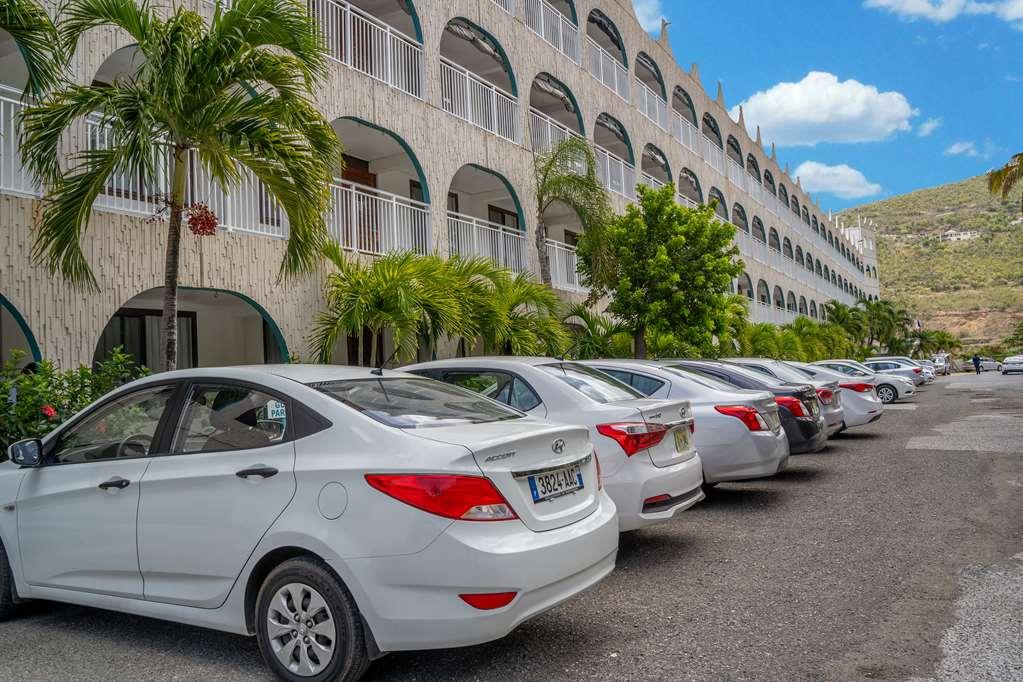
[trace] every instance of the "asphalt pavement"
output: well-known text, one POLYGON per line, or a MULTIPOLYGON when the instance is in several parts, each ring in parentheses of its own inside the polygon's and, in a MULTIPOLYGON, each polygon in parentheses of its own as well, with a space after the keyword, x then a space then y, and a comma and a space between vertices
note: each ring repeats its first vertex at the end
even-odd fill
MULTIPOLYGON (((922 390, 915 401, 888 411, 881 421, 835 438, 822 454, 793 456, 789 470, 774 479, 720 486, 705 501, 672 522, 623 536, 616 571, 598 586, 526 624, 499 642, 456 650, 391 654, 373 664, 368 680, 668 679, 677 680, 1023 680, 1023 385, 1023 377, 992 374, 946 376, 922 390)), ((0 628, 0 680, 269 680, 253 639, 97 610, 36 602, 0 628)))

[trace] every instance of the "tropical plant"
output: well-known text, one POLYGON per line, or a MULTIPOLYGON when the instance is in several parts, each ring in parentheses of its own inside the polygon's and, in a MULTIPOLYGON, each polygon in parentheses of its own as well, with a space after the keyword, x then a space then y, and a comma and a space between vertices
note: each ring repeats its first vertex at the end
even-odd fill
MULTIPOLYGON (((603 243, 604 227, 612 214, 606 192, 596 173, 596 159, 591 145, 581 138, 570 136, 555 145, 547 152, 538 154, 534 158, 534 169, 537 210, 536 248, 539 258, 541 282, 547 285, 551 285, 551 271, 547 248, 547 226, 543 215, 554 203, 561 203, 575 211, 586 233, 592 234, 596 243, 603 243)), ((598 268, 606 264, 606 256, 602 253, 594 253, 598 268)))
POLYGON ((81 247, 93 203, 114 176, 128 175, 163 198, 168 210, 162 329, 162 369, 174 369, 177 361, 177 296, 182 220, 185 210, 198 211, 206 230, 213 225, 200 206, 185 206, 187 181, 199 168, 226 192, 250 171, 286 213, 290 233, 280 273, 283 277, 311 269, 327 236, 323 216, 329 200, 329 183, 340 160, 340 145, 330 125, 312 104, 313 89, 326 73, 326 52, 317 27, 300 0, 234 0, 226 11, 219 2, 210 22, 180 4, 165 18, 145 0, 69 0, 58 26, 59 42, 70 60, 91 28, 110 27, 127 32, 142 58, 135 71, 110 83, 64 84, 24 111, 21 149, 24 162, 48 187, 32 254, 75 285, 96 290, 97 281, 81 247), (93 116, 110 143, 104 147, 79 151, 65 172, 59 165, 61 141, 66 131, 85 116, 93 116))
POLYGON ((485 352, 506 355, 561 355, 568 344, 569 337, 560 317, 560 302, 554 291, 545 285, 535 282, 528 273, 505 274, 494 281, 491 304, 492 308, 481 325, 481 335, 485 352))
POLYGON ((851 339, 858 343, 869 337, 870 331, 869 323, 863 311, 855 307, 831 299, 824 304, 827 320, 845 330, 851 339))
POLYGON ((562 319, 568 328, 571 337, 569 354, 576 358, 583 359, 610 358, 618 356, 623 336, 628 340, 628 329, 613 317, 592 310, 584 304, 577 303, 569 307, 562 319))
POLYGON ((1012 333, 1004 339, 1003 344, 1004 346, 1014 352, 1023 352, 1023 322, 1019 322, 1015 327, 1012 333))
POLYGON ((60 82, 63 75, 64 59, 60 49, 61 45, 55 27, 43 5, 33 0, 0 0, 0 29, 10 36, 19 52, 27 72, 27 81, 23 96, 41 96, 60 82))
MULTIPOLYGON (((987 175, 989 191, 993 194, 1000 194, 1002 199, 1008 199, 1013 189, 1023 178, 1023 153, 1018 153, 1013 155, 1009 162, 1000 168, 992 170, 987 175)), ((1021 210, 1023 210, 1023 194, 1021 194, 1021 210)))
POLYGON ((714 341, 708 348, 702 349, 701 356, 706 357, 726 357, 741 353, 741 340, 745 329, 749 323, 749 299, 743 295, 730 295, 726 301, 720 313, 723 321, 714 341))
POLYGON ((685 208, 676 203, 674 186, 669 184, 659 189, 650 189, 641 185, 637 202, 629 205, 625 214, 610 221, 603 237, 605 243, 597 246, 594 235, 586 233, 580 239, 580 268, 590 284, 593 298, 610 297, 607 311, 628 327, 633 336, 633 349, 636 357, 645 358, 647 330, 671 334, 686 347, 705 349, 712 346, 714 336, 724 332, 729 320, 726 310, 731 282, 743 269, 733 242, 734 226, 713 220, 713 207, 685 208), (607 249, 610 267, 603 273, 594 256, 601 249, 607 249))
POLYGON ((756 323, 747 326, 740 344, 743 355, 752 357, 781 358, 778 336, 779 332, 778 327, 770 323, 756 323))

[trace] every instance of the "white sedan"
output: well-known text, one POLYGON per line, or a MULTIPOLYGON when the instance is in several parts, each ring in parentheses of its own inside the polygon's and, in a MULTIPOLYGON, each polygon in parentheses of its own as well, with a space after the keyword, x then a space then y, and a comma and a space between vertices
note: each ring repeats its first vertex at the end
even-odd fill
POLYGON ((1003 375, 1017 372, 1023 372, 1023 355, 1007 356, 1001 364, 1001 372, 1003 375))
POLYGON ((788 361, 784 363, 816 379, 839 382, 839 398, 843 407, 843 430, 875 422, 884 415, 883 403, 876 393, 876 385, 880 382, 879 375, 867 376, 855 380, 837 371, 815 364, 788 361))
POLYGON ((603 373, 581 364, 552 358, 502 357, 456 358, 412 365, 403 370, 473 389, 522 411, 556 422, 586 426, 593 442, 605 485, 618 510, 621 531, 629 531, 666 520, 704 499, 702 463, 692 440, 693 421, 688 401, 645 399, 641 393, 603 373))
POLYGON ((42 599, 84 605, 256 636, 267 665, 283 679, 355 680, 381 652, 471 645, 502 637, 525 621, 601 580, 614 569, 619 533, 614 504, 601 489, 596 459, 585 428, 552 425, 457 387, 399 372, 308 364, 172 371, 127 384, 81 412, 44 439, 17 442, 0 468, 0 521, 0 618, 12 615, 17 599, 42 599))
POLYGON ((840 360, 826 360, 809 363, 828 368, 855 379, 871 377, 877 379, 874 383, 876 393, 884 404, 892 403, 898 400, 913 398, 916 393, 916 386, 915 382, 907 378, 894 374, 877 372, 854 360, 842 359, 840 360))

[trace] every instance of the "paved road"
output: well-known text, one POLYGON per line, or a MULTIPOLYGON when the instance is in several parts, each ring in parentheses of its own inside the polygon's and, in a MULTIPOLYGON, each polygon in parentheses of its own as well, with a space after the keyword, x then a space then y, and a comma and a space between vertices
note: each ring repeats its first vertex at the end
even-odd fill
MULTIPOLYGON (((795 457, 790 471, 773 480, 721 486, 708 500, 670 524, 623 537, 616 573, 592 590, 529 623, 501 642, 459 650, 389 655, 372 666, 369 679, 530 679, 857 680, 862 679, 1023 680, 1023 399, 1023 376, 984 375, 943 378, 921 393, 916 403, 890 410, 880 422, 838 439, 822 454, 795 457)), ((95 610, 39 603, 0 629, 0 679, 39 680, 242 680, 267 679, 253 640, 95 610)))

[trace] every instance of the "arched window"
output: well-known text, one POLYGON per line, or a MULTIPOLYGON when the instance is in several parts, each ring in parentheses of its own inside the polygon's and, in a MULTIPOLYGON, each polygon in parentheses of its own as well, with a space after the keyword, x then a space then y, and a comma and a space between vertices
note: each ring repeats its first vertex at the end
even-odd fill
POLYGON ((752 234, 753 238, 761 242, 766 242, 766 234, 764 225, 762 221, 758 216, 754 216, 752 226, 752 234))
POLYGON ((725 148, 719 127, 715 119, 709 113, 705 113, 702 120, 702 133, 716 143, 719 148, 725 148))
POLYGON ((635 62, 635 77, 666 102, 667 98, 666 90, 660 69, 654 60, 647 54, 641 51, 637 54, 635 62))
POLYGON ((746 161, 746 168, 750 175, 754 177, 759 184, 761 182, 761 178, 759 165, 753 153, 748 153, 746 161))
POLYGON ((778 186, 777 197, 784 205, 789 206, 789 197, 787 189, 784 183, 779 183, 778 186))
POLYGON ((831 281, 832 285, 837 286, 838 286, 837 276, 835 272, 835 271, 832 270, 831 275, 831 281))
POLYGON ((720 218, 726 221, 729 220, 727 204, 723 194, 717 187, 711 187, 708 193, 708 200, 714 204, 714 211, 720 218))
POLYGON ((698 119, 694 104, 692 99, 686 90, 679 86, 674 89, 672 105, 674 110, 679 113, 684 120, 696 127, 698 126, 698 119))
MULTIPOLYGON (((796 245, 795 250, 795 259, 798 264, 803 265, 805 261, 804 257, 804 253, 800 245, 796 245)), ((812 269, 812 263, 809 268, 812 269)), ((788 241, 788 239, 785 240, 788 241)))
POLYGON ((738 293, 752 300, 754 299, 753 285, 750 277, 748 273, 744 272, 738 276, 738 293))
POLYGON ((771 305, 771 293, 768 284, 762 279, 758 281, 757 288, 757 301, 765 305, 771 305))
POLYGON ((799 302, 798 313, 804 316, 808 314, 807 299, 803 296, 799 296, 799 302))
POLYGON ((810 317, 814 319, 818 319, 818 314, 817 305, 815 301, 811 300, 809 305, 810 317))
POLYGON ((827 265, 823 265, 823 277, 826 281, 830 281, 831 280, 830 271, 827 265))
POLYGON ((779 237, 779 234, 773 226, 769 231, 768 238, 768 244, 771 249, 780 252, 781 250, 781 245, 779 237))
POLYGON ((573 133, 585 137, 585 129, 581 110, 574 95, 565 84, 548 73, 542 72, 537 75, 532 84, 529 96, 531 141, 533 152, 546 152, 573 133))
POLYGON ((648 178, 652 178, 662 186, 672 182, 672 174, 666 156, 660 149, 653 145, 648 143, 644 147, 641 157, 641 170, 644 181, 648 178))
POLYGON ((794 292, 789 291, 786 298, 786 309, 790 312, 797 312, 797 301, 794 292))
POLYGON ((729 135, 727 139, 727 153, 730 159, 743 168, 744 164, 743 152, 737 139, 733 136, 729 135))
POLYGON ((619 31, 614 23, 608 16, 598 9, 593 9, 588 16, 586 31, 587 37, 598 45, 600 49, 609 54, 621 64, 627 68, 628 64, 625 48, 619 31))
POLYGON ((834 246, 834 242, 833 235, 831 231, 827 231, 827 239, 828 243, 830 246, 834 246))
POLYGON ((805 205, 801 208, 802 212, 802 218, 805 224, 809 226, 811 225, 810 215, 805 205))
POLYGON ((770 171, 765 169, 763 173, 763 184, 766 189, 773 195, 777 195, 777 192, 773 175, 770 171))
POLYGON ((776 308, 783 309, 785 308, 785 296, 784 292, 780 286, 774 286, 774 303, 776 308))
POLYGON ((800 205, 798 200, 795 195, 790 195, 790 205, 793 212, 798 216, 800 215, 800 205))
POLYGON ((693 171, 685 166, 681 171, 679 176, 678 189, 679 194, 684 197, 697 204, 703 203, 703 194, 699 180, 693 171))
MULTIPOLYGON (((794 259, 794 256, 792 244, 789 238, 785 237, 782 244, 782 251, 784 256, 790 259, 794 259)), ((802 261, 800 257, 800 264, 802 264, 802 261)))
POLYGON ((746 214, 744 208, 738 203, 734 203, 732 211, 732 223, 738 227, 744 232, 749 233, 750 230, 746 214))
POLYGON ((815 274, 819 277, 825 278, 822 269, 822 264, 819 259, 814 263, 815 274))
POLYGON ((819 227, 817 219, 818 218, 814 215, 811 220, 811 226, 814 232, 819 234, 819 227))

